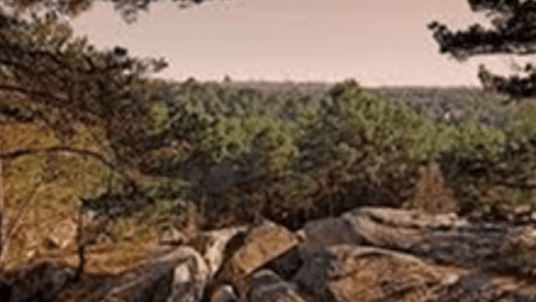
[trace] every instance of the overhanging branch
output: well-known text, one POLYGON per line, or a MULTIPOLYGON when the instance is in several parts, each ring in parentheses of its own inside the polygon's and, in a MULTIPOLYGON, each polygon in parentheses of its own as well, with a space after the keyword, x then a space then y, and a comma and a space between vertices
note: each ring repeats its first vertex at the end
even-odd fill
POLYGON ((11 91, 23 93, 29 95, 33 97, 40 97, 44 98, 53 99, 60 102, 66 102, 67 100, 52 95, 52 94, 45 92, 34 90, 19 86, 12 85, 0 84, 0 90, 9 91, 11 91))
MULTIPOLYGON (((24 156, 39 155, 57 153, 62 153, 73 154, 83 156, 88 156, 97 160, 112 170, 118 173, 126 179, 129 185, 136 188, 141 184, 160 183, 164 180, 160 178, 156 179, 152 177, 145 176, 135 169, 131 169, 125 168, 109 160, 104 156, 97 152, 89 150, 63 146, 54 146, 56 147, 41 148, 29 149, 31 148, 21 149, 0 153, 0 160, 12 160, 24 156)), ((189 186, 189 182, 181 182, 184 186, 189 186)))
POLYGON ((102 154, 92 151, 85 149, 79 149, 70 147, 60 146, 56 146, 54 147, 45 148, 25 149, 20 149, 12 151, 0 153, 0 159, 5 160, 12 160, 22 156, 47 154, 54 153, 68 153, 86 156, 89 156, 98 160, 109 168, 117 170, 118 169, 117 165, 106 159, 102 154))
POLYGON ((136 184, 135 177, 134 177, 124 169, 119 166, 111 161, 107 159, 100 153, 85 149, 81 149, 69 147, 61 146, 56 146, 54 147, 43 148, 27 149, 21 149, 5 152, 0 153, 0 160, 12 160, 20 157, 34 155, 39 155, 55 153, 61 153, 74 154, 84 156, 88 156, 97 160, 112 170, 116 171, 127 179, 130 184, 136 184))

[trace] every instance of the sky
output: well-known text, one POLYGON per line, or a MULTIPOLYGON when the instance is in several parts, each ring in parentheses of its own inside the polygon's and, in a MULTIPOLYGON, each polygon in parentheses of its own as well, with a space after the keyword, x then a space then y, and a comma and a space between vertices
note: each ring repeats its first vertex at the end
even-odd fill
POLYGON ((484 16, 472 13, 466 0, 279 0, 215 0, 184 10, 177 9, 177 4, 169 1, 160 1, 150 7, 148 12, 140 12, 137 22, 129 25, 124 22, 111 4, 98 2, 90 11, 79 16, 73 23, 76 34, 88 36, 90 42, 101 48, 110 48, 116 45, 128 48, 131 55, 146 57, 165 57, 170 65, 158 77, 183 81, 190 77, 203 81, 221 81, 226 74, 236 81, 311 81, 334 82, 352 78, 363 86, 478 86, 477 65, 485 63, 492 71, 507 72, 512 60, 520 61, 512 56, 488 56, 472 58, 462 64, 446 55, 439 54, 437 45, 426 25, 435 19, 455 28, 464 28, 478 21, 486 21, 484 16))

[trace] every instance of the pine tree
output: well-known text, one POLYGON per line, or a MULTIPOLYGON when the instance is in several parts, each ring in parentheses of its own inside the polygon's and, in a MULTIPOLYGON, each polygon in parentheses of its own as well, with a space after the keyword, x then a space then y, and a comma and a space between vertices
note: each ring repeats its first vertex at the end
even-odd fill
MULTIPOLYGON (((530 0, 467 0, 473 12, 484 12, 491 19, 492 27, 488 29, 479 24, 475 24, 464 30, 453 31, 445 25, 435 21, 429 24, 428 28, 433 31, 433 36, 439 45, 441 54, 449 54, 459 61, 464 61, 470 57, 480 55, 507 54, 511 55, 524 56, 536 53, 536 1, 530 0)), ((492 74, 482 65, 479 71, 479 78, 485 88, 494 90, 515 97, 527 97, 536 95, 536 71, 530 63, 520 70, 526 75, 501 76, 492 74)))

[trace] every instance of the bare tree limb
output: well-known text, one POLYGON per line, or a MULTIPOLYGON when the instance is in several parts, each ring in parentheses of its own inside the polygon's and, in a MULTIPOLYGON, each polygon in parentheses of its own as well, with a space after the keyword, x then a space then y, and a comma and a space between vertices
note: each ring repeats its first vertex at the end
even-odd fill
POLYGON ((43 184, 36 186, 28 199, 20 206, 18 211, 14 219, 9 227, 9 231, 7 233, 6 238, 7 242, 8 242, 13 239, 13 237, 19 230, 21 226, 21 224, 22 218, 26 210, 32 205, 33 205, 39 193, 43 190, 44 186, 43 184))
POLYGON ((53 98, 54 99, 58 101, 65 102, 66 102, 66 100, 61 98, 56 97, 48 93, 34 90, 19 86, 12 85, 0 84, 0 90, 18 92, 26 94, 35 97, 53 98))
POLYGON ((92 151, 85 149, 79 149, 70 147, 60 146, 56 146, 52 147, 45 148, 25 149, 20 149, 12 151, 5 152, 0 152, 0 160, 15 159, 19 157, 30 155, 35 155, 55 153, 68 153, 81 155, 85 156, 89 156, 98 160, 107 166, 112 169, 120 169, 117 165, 107 159, 101 154, 97 152, 92 151))
MULTIPOLYGON (((7 209, 5 199, 5 190, 3 180, 3 163, 4 163, 2 159, 0 159, 0 271, 1 273, 5 266, 5 261, 7 250, 6 240, 7 224, 8 220, 7 209)), ((0 141, 0 153, 3 148, 3 141, 0 141)))

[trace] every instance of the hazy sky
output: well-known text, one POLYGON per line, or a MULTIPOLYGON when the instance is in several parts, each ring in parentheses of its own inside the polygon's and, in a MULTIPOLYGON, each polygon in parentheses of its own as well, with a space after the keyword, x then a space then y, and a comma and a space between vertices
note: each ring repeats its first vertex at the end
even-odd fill
MULTIPOLYGON (((476 74, 479 62, 489 64, 491 70, 500 71, 509 66, 511 57, 501 56, 473 58, 463 64, 438 53, 438 47, 426 25, 433 20, 440 20, 456 28, 465 27, 476 20, 465 0, 282 0, 278 1, 258 0, 228 0, 224 2, 215 1, 185 10, 178 10, 174 3, 158 3, 150 7, 149 13, 141 12, 136 23, 127 25, 109 4, 97 4, 91 11, 80 16, 74 23, 76 34, 87 34, 91 42, 100 47, 126 46, 132 55, 166 57, 171 66, 158 75, 164 78, 172 78, 181 81, 191 76, 199 80, 222 80, 227 73, 233 80, 248 80, 339 81, 352 77, 364 86, 399 85, 471 86, 479 84, 476 74)), ((478 20, 486 20, 481 15, 478 20)))

